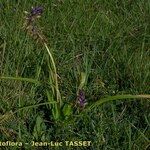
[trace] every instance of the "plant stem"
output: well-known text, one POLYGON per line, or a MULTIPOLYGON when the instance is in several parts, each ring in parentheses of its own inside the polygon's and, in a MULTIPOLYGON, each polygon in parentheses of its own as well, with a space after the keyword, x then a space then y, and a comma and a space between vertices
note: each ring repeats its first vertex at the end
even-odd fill
POLYGON ((44 45, 50 57, 53 69, 54 69, 54 75, 55 83, 56 97, 57 101, 60 105, 61 107, 62 104, 61 97, 58 84, 57 73, 56 66, 51 52, 50 51, 50 50, 45 42, 44 41, 44 45))

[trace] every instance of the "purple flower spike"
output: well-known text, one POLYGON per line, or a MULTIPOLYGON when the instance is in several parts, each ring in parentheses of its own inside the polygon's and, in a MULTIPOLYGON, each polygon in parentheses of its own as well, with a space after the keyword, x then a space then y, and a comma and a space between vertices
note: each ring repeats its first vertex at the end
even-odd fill
POLYGON ((46 38, 45 37, 42 33, 40 29, 36 24, 37 19, 40 18, 43 12, 43 7, 41 6, 37 6, 39 7, 32 7, 32 10, 31 8, 30 12, 25 11, 26 17, 25 15, 25 20, 23 28, 28 32, 26 33, 28 33, 33 37, 38 40, 40 40, 40 41, 45 43, 46 42, 46 38))
POLYGON ((84 107, 87 103, 85 102, 87 102, 85 98, 85 94, 83 90, 79 90, 78 97, 78 103, 80 107, 84 107))
POLYGON ((36 7, 32 8, 31 13, 31 15, 41 15, 43 12, 43 7, 39 6, 40 7, 36 7))

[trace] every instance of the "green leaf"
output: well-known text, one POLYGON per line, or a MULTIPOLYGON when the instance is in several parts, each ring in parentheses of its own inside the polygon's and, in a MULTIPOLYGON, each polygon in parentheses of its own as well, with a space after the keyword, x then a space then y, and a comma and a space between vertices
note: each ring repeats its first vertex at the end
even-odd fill
POLYGON ((51 107, 52 105, 51 109, 52 107, 52 113, 54 120, 58 120, 60 117, 60 111, 59 107, 57 103, 54 99, 52 94, 47 90, 46 89, 47 97, 49 102, 52 103, 51 107), (56 103, 53 103, 54 102, 56 103))
POLYGON ((45 105, 55 104, 57 102, 44 102, 46 103, 41 103, 33 105, 31 105, 19 108, 19 109, 12 113, 16 113, 22 110, 36 107, 40 106, 45 105))
POLYGON ((80 82, 79 89, 81 89, 85 86, 86 78, 86 73, 82 72, 81 71, 80 82))
POLYGON ((24 81, 32 83, 39 85, 42 83, 34 79, 29 78, 17 77, 0 77, 0 79, 1 79, 5 80, 3 79, 8 80, 13 80, 24 81))
POLYGON ((70 116, 71 115, 73 111, 72 112, 72 108, 70 104, 65 104, 62 111, 63 111, 64 116, 67 117, 65 116, 70 116))
POLYGON ((36 121, 33 131, 33 136, 37 139, 35 140, 39 140, 39 138, 45 139, 43 138, 45 137, 44 133, 46 129, 46 126, 42 117, 38 115, 36 119, 36 121))
POLYGON ((132 99, 142 99, 140 98, 145 99, 150 99, 150 95, 118 95, 114 96, 109 96, 105 98, 103 98, 97 101, 86 109, 91 109, 99 105, 101 105, 107 102, 119 100, 128 100, 128 101, 132 99))
POLYGON ((55 120, 59 120, 60 118, 60 110, 58 105, 56 104, 54 104, 52 109, 52 113, 55 120))

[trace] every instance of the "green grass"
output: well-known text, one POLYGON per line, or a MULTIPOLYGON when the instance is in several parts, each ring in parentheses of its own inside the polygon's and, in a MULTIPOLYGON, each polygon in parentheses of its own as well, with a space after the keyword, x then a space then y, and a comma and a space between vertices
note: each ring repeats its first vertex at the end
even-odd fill
MULTIPOLYGON (((138 0, 134 1, 129 0, 125 1, 83 0, 78 1, 72 0, 60 0, 28 1, 16 1, 2 0, 0 3, 0 114, 0 141, 19 141, 25 143, 29 143, 33 140, 38 141, 83 141, 85 140, 92 141, 92 146, 88 149, 99 150, 145 150, 148 146, 150 142, 149 129, 150 129, 149 114, 149 108, 150 74, 150 26, 149 22, 150 8, 150 2, 147 0, 142 1, 138 0), (25 33, 23 28, 24 20, 24 10, 29 11, 32 6, 40 6, 41 4, 44 8, 44 12, 38 23, 43 33, 47 39, 48 47, 54 59, 53 65, 44 46, 25 33), (83 87, 88 103, 83 111, 75 106, 78 90, 83 87), (56 88, 53 69, 54 64, 56 67, 58 84, 63 104, 62 109, 56 104, 57 100, 55 93, 56 88), (117 99, 124 99, 123 101, 117 99)), ((66 147, 69 149, 86 149, 86 147, 66 147)), ((17 147, 2 147, 2 149, 17 149, 17 147)), ((66 149, 65 147, 53 147, 49 149, 66 149)), ((22 146, 26 149, 35 149, 28 146, 22 146)), ((37 149, 47 149, 42 146, 37 149)))

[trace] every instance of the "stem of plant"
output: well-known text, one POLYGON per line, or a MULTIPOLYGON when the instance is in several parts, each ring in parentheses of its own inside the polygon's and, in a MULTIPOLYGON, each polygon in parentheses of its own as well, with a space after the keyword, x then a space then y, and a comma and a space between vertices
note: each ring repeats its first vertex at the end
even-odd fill
POLYGON ((44 45, 48 53, 49 54, 53 69, 54 69, 54 75, 55 83, 56 97, 57 101, 60 105, 61 107, 62 104, 61 97, 58 84, 57 73, 56 66, 51 52, 50 51, 50 50, 45 42, 44 41, 44 45))

